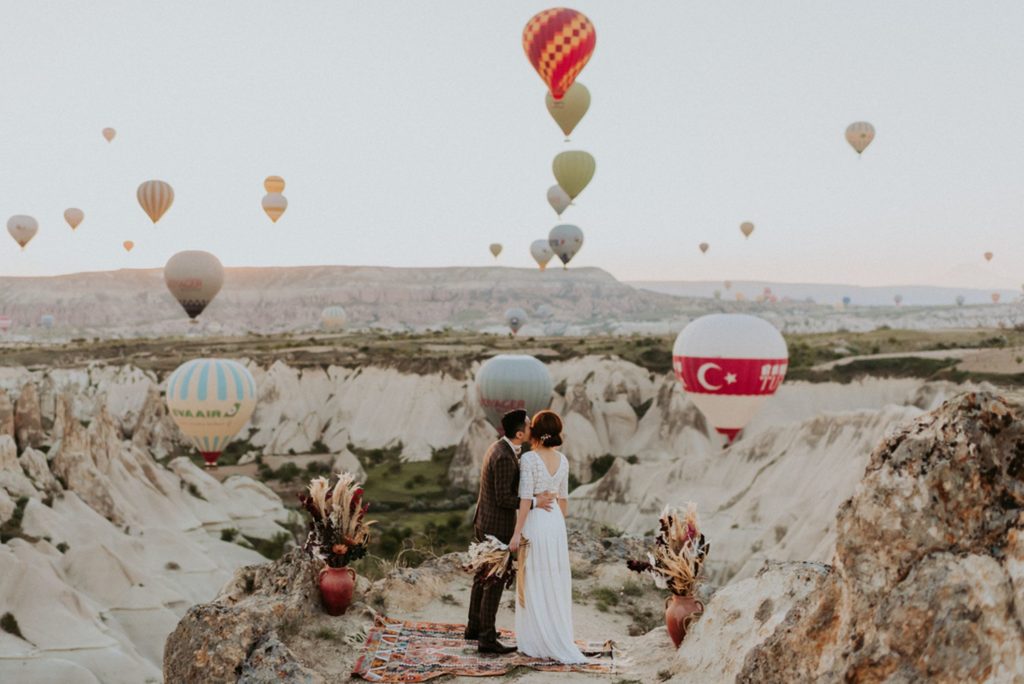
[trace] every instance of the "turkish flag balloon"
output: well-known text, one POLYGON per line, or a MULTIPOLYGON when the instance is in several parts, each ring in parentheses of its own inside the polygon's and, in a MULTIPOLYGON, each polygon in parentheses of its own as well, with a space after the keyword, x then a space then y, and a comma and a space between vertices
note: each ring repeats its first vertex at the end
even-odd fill
POLYGON ((524 51, 533 66, 548 87, 554 100, 561 100, 592 55, 596 42, 596 31, 588 18, 576 10, 565 8, 553 8, 540 12, 531 18, 524 29, 522 38, 524 51))
POLYGON ((676 339, 673 351, 673 367, 688 396, 718 432, 726 436, 730 443, 756 413, 766 398, 774 394, 783 381, 788 365, 788 350, 783 337, 774 326, 759 317, 743 314, 712 314, 694 320, 683 329, 676 339))

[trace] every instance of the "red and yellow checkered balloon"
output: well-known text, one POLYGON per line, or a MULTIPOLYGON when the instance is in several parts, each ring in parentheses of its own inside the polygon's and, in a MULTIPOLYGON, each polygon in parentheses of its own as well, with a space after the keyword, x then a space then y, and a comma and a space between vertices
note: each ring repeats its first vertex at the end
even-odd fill
POLYGON ((578 11, 566 8, 552 8, 539 13, 530 19, 523 32, 523 46, 529 60, 548 87, 555 100, 560 100, 575 80, 592 55, 596 42, 596 31, 588 18, 578 11))

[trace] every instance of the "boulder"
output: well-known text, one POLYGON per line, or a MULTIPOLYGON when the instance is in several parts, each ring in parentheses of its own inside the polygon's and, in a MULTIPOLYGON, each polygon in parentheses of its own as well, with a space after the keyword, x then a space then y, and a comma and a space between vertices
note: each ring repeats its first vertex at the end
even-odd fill
POLYGON ((40 407, 38 394, 34 383, 30 382, 24 385, 15 403, 14 414, 14 425, 16 441, 20 449, 24 449, 28 447, 38 447, 43 443, 44 437, 40 407))

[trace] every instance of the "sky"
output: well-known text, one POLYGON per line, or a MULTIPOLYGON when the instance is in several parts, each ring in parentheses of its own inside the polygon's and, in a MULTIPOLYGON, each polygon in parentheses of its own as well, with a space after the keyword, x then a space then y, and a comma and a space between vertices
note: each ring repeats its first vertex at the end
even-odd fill
POLYGON ((545 3, 484 1, 390 2, 221 0, 5 2, 0 74, 0 221, 16 213, 36 216, 41 232, 23 253, 7 236, 0 240, 0 277, 161 266, 179 249, 206 249, 230 266, 333 264, 406 266, 533 265, 527 246, 560 222, 545 200, 555 153, 584 148, 597 158, 597 175, 562 218, 583 228, 586 243, 571 265, 601 267, 623 280, 731 280, 1019 287, 1024 249, 1024 41, 1024 3, 929 1, 623 2, 616 0, 575 2, 597 27, 597 50, 579 78, 592 92, 591 108, 567 144, 544 107, 545 87, 521 51, 521 28, 545 3), (152 177, 174 186, 175 204, 155 227, 136 203, 135 188, 152 177), (275 225, 261 211, 264 176, 284 176, 289 209, 275 225), (873 122, 878 136, 860 159, 844 141, 844 129, 857 119, 873 122), (73 234, 61 215, 71 205, 85 210, 86 219, 73 234), (757 226, 747 241, 737 226, 747 219, 757 226), (496 263, 487 250, 491 241, 506 246, 496 263), (119 131, 111 145, 100 134, 106 125, 119 131), (120 249, 124 239, 137 243, 131 255, 120 249))

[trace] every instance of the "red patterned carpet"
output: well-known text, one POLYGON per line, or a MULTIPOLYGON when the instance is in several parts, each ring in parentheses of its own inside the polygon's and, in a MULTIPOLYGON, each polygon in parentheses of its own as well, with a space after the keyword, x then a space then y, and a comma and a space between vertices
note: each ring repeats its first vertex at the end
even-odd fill
MULTIPOLYGON (((464 625, 424 622, 407 622, 378 617, 377 624, 370 631, 362 654, 353 669, 353 674, 371 682, 421 682, 444 675, 479 676, 496 676, 504 674, 518 667, 527 667, 542 671, 561 672, 615 673, 620 662, 613 642, 576 642, 581 649, 593 662, 582 665, 565 665, 551 661, 532 658, 518 653, 507 656, 481 656, 476 649, 476 643, 463 640, 464 625)), ((500 637, 503 643, 515 645, 514 633, 502 629, 500 637)))

